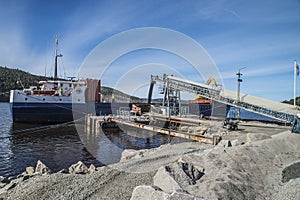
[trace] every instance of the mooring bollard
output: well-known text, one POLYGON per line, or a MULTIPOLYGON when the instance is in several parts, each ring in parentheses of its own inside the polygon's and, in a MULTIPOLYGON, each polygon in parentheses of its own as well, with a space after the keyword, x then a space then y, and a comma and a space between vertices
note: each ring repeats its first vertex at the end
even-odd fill
POLYGON ((213 138, 213 145, 217 145, 221 140, 222 139, 221 136, 218 136, 214 135, 213 138))

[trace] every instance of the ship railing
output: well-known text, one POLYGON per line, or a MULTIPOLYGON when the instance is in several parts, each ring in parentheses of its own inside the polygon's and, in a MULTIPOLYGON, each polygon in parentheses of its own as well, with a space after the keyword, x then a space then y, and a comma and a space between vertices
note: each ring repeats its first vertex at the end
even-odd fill
POLYGON ((117 118, 125 120, 130 120, 131 112, 129 108, 127 107, 120 107, 117 111, 117 118))

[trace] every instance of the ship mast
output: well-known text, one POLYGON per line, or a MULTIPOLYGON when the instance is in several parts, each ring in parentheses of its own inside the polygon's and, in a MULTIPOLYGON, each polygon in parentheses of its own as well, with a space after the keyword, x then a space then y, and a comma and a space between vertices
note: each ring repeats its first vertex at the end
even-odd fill
POLYGON ((57 72, 58 65, 57 61, 58 57, 62 57, 63 55, 62 54, 58 54, 58 41, 59 37, 60 36, 56 35, 56 41, 55 56, 55 67, 54 76, 54 80, 57 80, 58 79, 57 72))

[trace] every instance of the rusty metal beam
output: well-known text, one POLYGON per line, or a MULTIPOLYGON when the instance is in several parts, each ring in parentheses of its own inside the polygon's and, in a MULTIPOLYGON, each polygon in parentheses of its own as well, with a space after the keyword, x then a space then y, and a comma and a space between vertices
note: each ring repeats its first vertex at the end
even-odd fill
POLYGON ((178 118, 171 116, 171 118, 170 118, 166 116, 153 115, 152 117, 154 120, 158 120, 163 121, 172 122, 180 124, 195 126, 199 126, 201 124, 199 120, 194 119, 192 120, 193 119, 178 118))
MULTIPOLYGON (((128 126, 159 133, 162 134, 189 139, 196 141, 198 141, 215 145, 221 140, 221 137, 219 136, 206 137, 206 136, 188 133, 183 132, 170 129, 166 128, 158 127, 135 122, 121 119, 112 117, 97 116, 93 116, 87 115, 89 116, 86 116, 85 124, 87 133, 96 133, 100 130, 98 130, 102 124, 111 123, 117 123, 128 126)), ((180 122, 175 120, 174 122, 180 122)))
POLYGON ((151 131, 156 132, 167 135, 189 139, 196 141, 205 142, 203 143, 208 143, 216 145, 221 139, 221 137, 219 136, 208 137, 201 135, 192 134, 188 133, 185 133, 169 129, 159 127, 148 125, 138 123, 134 122, 115 118, 111 118, 111 121, 114 122, 133 127, 140 128, 144 130, 147 130, 151 131))

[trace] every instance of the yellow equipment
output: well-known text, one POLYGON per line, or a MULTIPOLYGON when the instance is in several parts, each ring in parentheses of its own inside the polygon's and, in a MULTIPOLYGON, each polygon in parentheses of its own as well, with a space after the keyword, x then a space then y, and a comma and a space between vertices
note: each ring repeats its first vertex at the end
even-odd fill
POLYGON ((215 79, 213 79, 215 78, 211 76, 207 81, 206 84, 208 85, 212 84, 213 88, 217 88, 218 86, 215 79))
MULTIPOLYGON (((209 76, 211 77, 207 80, 206 85, 208 85, 212 84, 212 85, 215 90, 218 86, 215 79, 213 78, 215 77, 209 76)), ((194 97, 197 99, 202 99, 202 97, 198 94, 194 97)))

